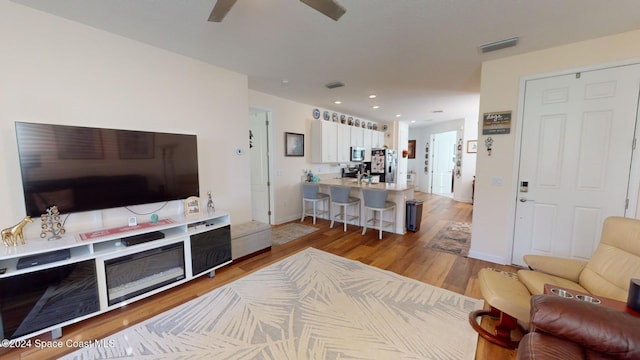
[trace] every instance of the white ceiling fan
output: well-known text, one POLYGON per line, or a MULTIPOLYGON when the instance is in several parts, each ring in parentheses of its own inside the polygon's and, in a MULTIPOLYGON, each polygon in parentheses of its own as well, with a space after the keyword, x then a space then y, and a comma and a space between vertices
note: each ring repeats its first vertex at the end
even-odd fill
MULTIPOLYGON (((333 0, 299 0, 303 3, 318 11, 336 21, 346 12, 345 8, 333 0)), ((211 22, 221 22, 226 15, 236 2, 238 0, 217 0, 217 1, 208 19, 211 22)))

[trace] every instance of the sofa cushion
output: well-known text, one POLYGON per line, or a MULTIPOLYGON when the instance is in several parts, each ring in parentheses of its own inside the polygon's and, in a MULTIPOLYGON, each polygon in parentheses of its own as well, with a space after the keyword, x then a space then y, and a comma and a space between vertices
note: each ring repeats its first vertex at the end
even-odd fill
POLYGON ((617 247, 602 243, 580 275, 580 284, 591 293, 600 296, 602 296, 626 302, 628 294, 629 283, 631 278, 640 278, 640 257, 617 247))
POLYGON ((254 220, 254 221, 236 225, 235 223, 231 228, 231 239, 236 239, 245 236, 257 233, 262 231, 271 230, 271 226, 268 224, 260 222, 254 220))
POLYGON ((479 286, 483 297, 489 305, 517 319, 527 325, 529 321, 530 293, 524 285, 516 279, 496 271, 484 268, 479 271, 478 278, 479 286))
POLYGON ((566 360, 570 359, 575 360, 584 359, 584 349, 577 344, 549 334, 537 332, 532 332, 523 337, 518 347, 517 360, 566 360))
POLYGON ((627 294, 631 278, 640 278, 640 231, 640 221, 621 217, 609 217, 604 222, 600 244, 581 275, 579 281, 581 285, 591 293, 602 296, 626 302, 627 294))
POLYGON ((554 336, 574 343, 590 351, 606 354, 618 359, 640 359, 640 317, 636 317, 621 311, 573 299, 568 299, 553 295, 534 295, 532 299, 531 322, 530 327, 532 331, 548 333, 554 336))
POLYGON ((572 281, 551 275, 535 271, 525 270, 520 270, 517 272, 518 278, 527 288, 533 295, 544 293, 544 284, 551 284, 560 287, 574 290, 585 293, 589 292, 578 284, 572 281))

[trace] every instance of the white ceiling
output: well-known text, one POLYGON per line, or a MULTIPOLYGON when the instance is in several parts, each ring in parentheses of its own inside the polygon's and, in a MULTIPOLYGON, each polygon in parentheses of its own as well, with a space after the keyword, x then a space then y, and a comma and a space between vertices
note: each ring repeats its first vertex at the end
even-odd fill
POLYGON ((347 11, 337 23, 296 0, 238 0, 221 24, 206 21, 216 0, 12 0, 25 5, 248 75, 250 89, 299 102, 373 120, 415 120, 418 125, 459 118, 478 111, 481 61, 513 55, 640 28, 638 0, 337 0, 347 11), (520 40, 517 47, 486 54, 479 53, 478 45, 518 36, 520 40), (330 90, 323 85, 334 80, 344 82, 346 87, 330 90), (373 101, 367 97, 372 93, 378 96, 373 101), (335 105, 333 100, 342 100, 342 105, 335 105))

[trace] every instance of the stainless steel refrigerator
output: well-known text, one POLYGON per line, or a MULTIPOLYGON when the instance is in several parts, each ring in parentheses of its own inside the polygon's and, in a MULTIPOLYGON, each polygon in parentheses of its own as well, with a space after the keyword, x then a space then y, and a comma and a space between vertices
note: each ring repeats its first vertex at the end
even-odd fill
POLYGON ((371 176, 380 176, 380 182, 391 183, 396 183, 397 175, 397 155, 395 150, 387 149, 372 149, 371 164, 371 176))

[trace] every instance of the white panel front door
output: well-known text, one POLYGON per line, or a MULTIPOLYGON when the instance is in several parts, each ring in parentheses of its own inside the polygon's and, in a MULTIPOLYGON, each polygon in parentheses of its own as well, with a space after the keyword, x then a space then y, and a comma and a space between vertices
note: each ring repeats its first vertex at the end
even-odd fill
POLYGON ((524 266, 522 257, 527 253, 586 259, 590 258, 599 241, 602 223, 607 216, 628 216, 625 204, 629 197, 637 198, 638 183, 629 188, 630 173, 636 125, 640 77, 640 64, 527 81, 525 87, 525 93, 516 217, 512 263, 524 266))

